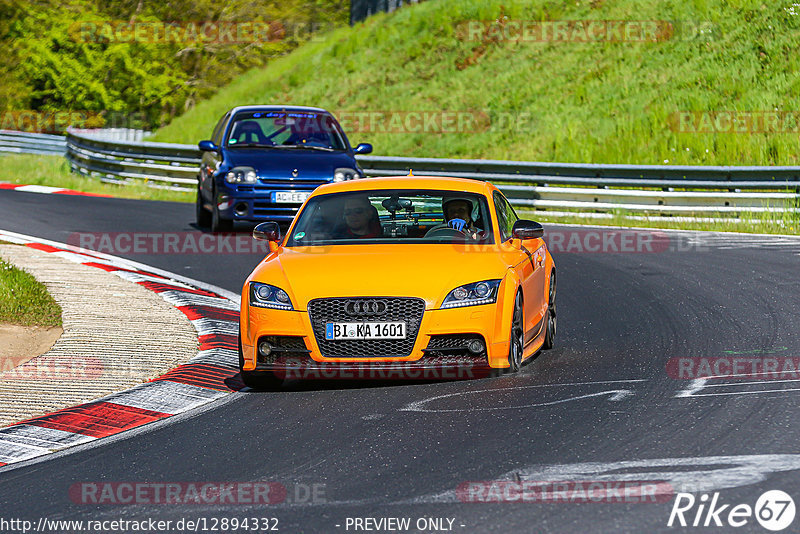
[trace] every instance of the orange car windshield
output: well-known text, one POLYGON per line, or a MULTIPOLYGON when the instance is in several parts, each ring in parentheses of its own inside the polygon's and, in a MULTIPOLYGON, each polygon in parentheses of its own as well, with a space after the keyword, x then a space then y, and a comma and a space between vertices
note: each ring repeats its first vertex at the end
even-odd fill
POLYGON ((454 191, 402 190, 376 190, 322 195, 311 198, 299 215, 287 242, 287 246, 301 246, 380 243, 476 243, 489 244, 494 242, 487 200, 483 195, 454 191))

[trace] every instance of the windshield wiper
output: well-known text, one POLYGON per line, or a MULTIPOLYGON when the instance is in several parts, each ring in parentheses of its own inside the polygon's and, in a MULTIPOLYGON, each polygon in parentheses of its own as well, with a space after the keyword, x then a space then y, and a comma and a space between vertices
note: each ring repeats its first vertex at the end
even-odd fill
POLYGON ((278 148, 295 149, 304 149, 319 150, 323 151, 330 152, 334 151, 335 149, 328 147, 311 146, 305 145, 279 145, 278 148))
POLYGON ((231 148, 280 148, 273 145, 269 145, 257 143, 243 143, 241 144, 230 144, 226 147, 231 148))

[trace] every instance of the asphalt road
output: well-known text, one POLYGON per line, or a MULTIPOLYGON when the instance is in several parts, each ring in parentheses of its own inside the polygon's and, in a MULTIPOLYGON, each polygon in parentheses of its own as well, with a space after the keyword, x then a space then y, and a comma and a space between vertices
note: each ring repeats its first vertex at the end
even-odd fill
MULTIPOLYGON (((280 532, 356 532, 354 518, 411 518, 409 532, 418 532, 416 522, 425 518, 452 519, 452 532, 666 532, 676 496, 669 494, 658 502, 476 502, 457 490, 469 482, 592 481, 663 481, 675 490, 718 497, 718 504, 754 504, 766 490, 780 490, 800 499, 800 466, 797 375, 782 375, 783 381, 756 379, 679 380, 669 375, 668 362, 674 358, 796 358, 800 347, 797 328, 800 307, 798 243, 732 236, 698 242, 689 234, 668 237, 676 250, 615 252, 554 252, 559 274, 559 329, 556 349, 543 353, 515 376, 469 381, 422 383, 290 383, 282 392, 238 393, 202 412, 20 467, 0 470, 1 518, 93 520, 200 519, 259 517, 277 517, 280 532), (288 488, 288 499, 275 505, 220 504, 83 504, 68 493, 75 484, 99 482, 242 482, 271 480, 288 488)), ((0 191, 0 228, 64 242, 75 241, 76 232, 197 232, 189 205, 0 191)), ((118 255, 237 291, 261 254, 125 254, 118 255)), ((752 516, 738 532, 766 532, 752 516)), ((706 530, 726 532, 729 507, 719 516, 724 525, 706 530)), ((700 502, 684 514, 691 525, 700 502)), ((545 229, 571 236, 569 227, 545 229)), ((786 531, 798 531, 799 519, 786 531)))

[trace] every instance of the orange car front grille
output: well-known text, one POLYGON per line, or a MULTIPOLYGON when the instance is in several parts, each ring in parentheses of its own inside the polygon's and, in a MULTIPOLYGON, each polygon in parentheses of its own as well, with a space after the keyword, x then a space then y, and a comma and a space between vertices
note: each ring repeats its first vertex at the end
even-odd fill
POLYGON ((411 353, 417 337, 425 306, 424 300, 416 298, 377 297, 356 297, 352 298, 337 298, 315 299, 309 302, 308 308, 314 334, 323 357, 408 357, 411 353), (325 338, 326 324, 330 322, 365 322, 367 321, 393 322, 400 321, 406 322, 406 339, 398 340, 340 340, 332 341, 325 338), (380 305, 365 304, 380 301, 380 305))

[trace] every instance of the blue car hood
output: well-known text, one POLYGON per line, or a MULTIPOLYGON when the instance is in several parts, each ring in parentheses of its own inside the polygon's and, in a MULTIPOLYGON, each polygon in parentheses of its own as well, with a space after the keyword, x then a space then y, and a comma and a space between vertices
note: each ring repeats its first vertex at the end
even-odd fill
POLYGON ((255 168, 260 177, 291 178, 293 172, 296 168, 298 173, 297 180, 309 179, 320 180, 331 180, 335 169, 344 167, 354 169, 356 166, 353 158, 347 152, 331 152, 297 149, 268 149, 237 149, 225 151, 225 163, 230 166, 246 166, 255 168))

